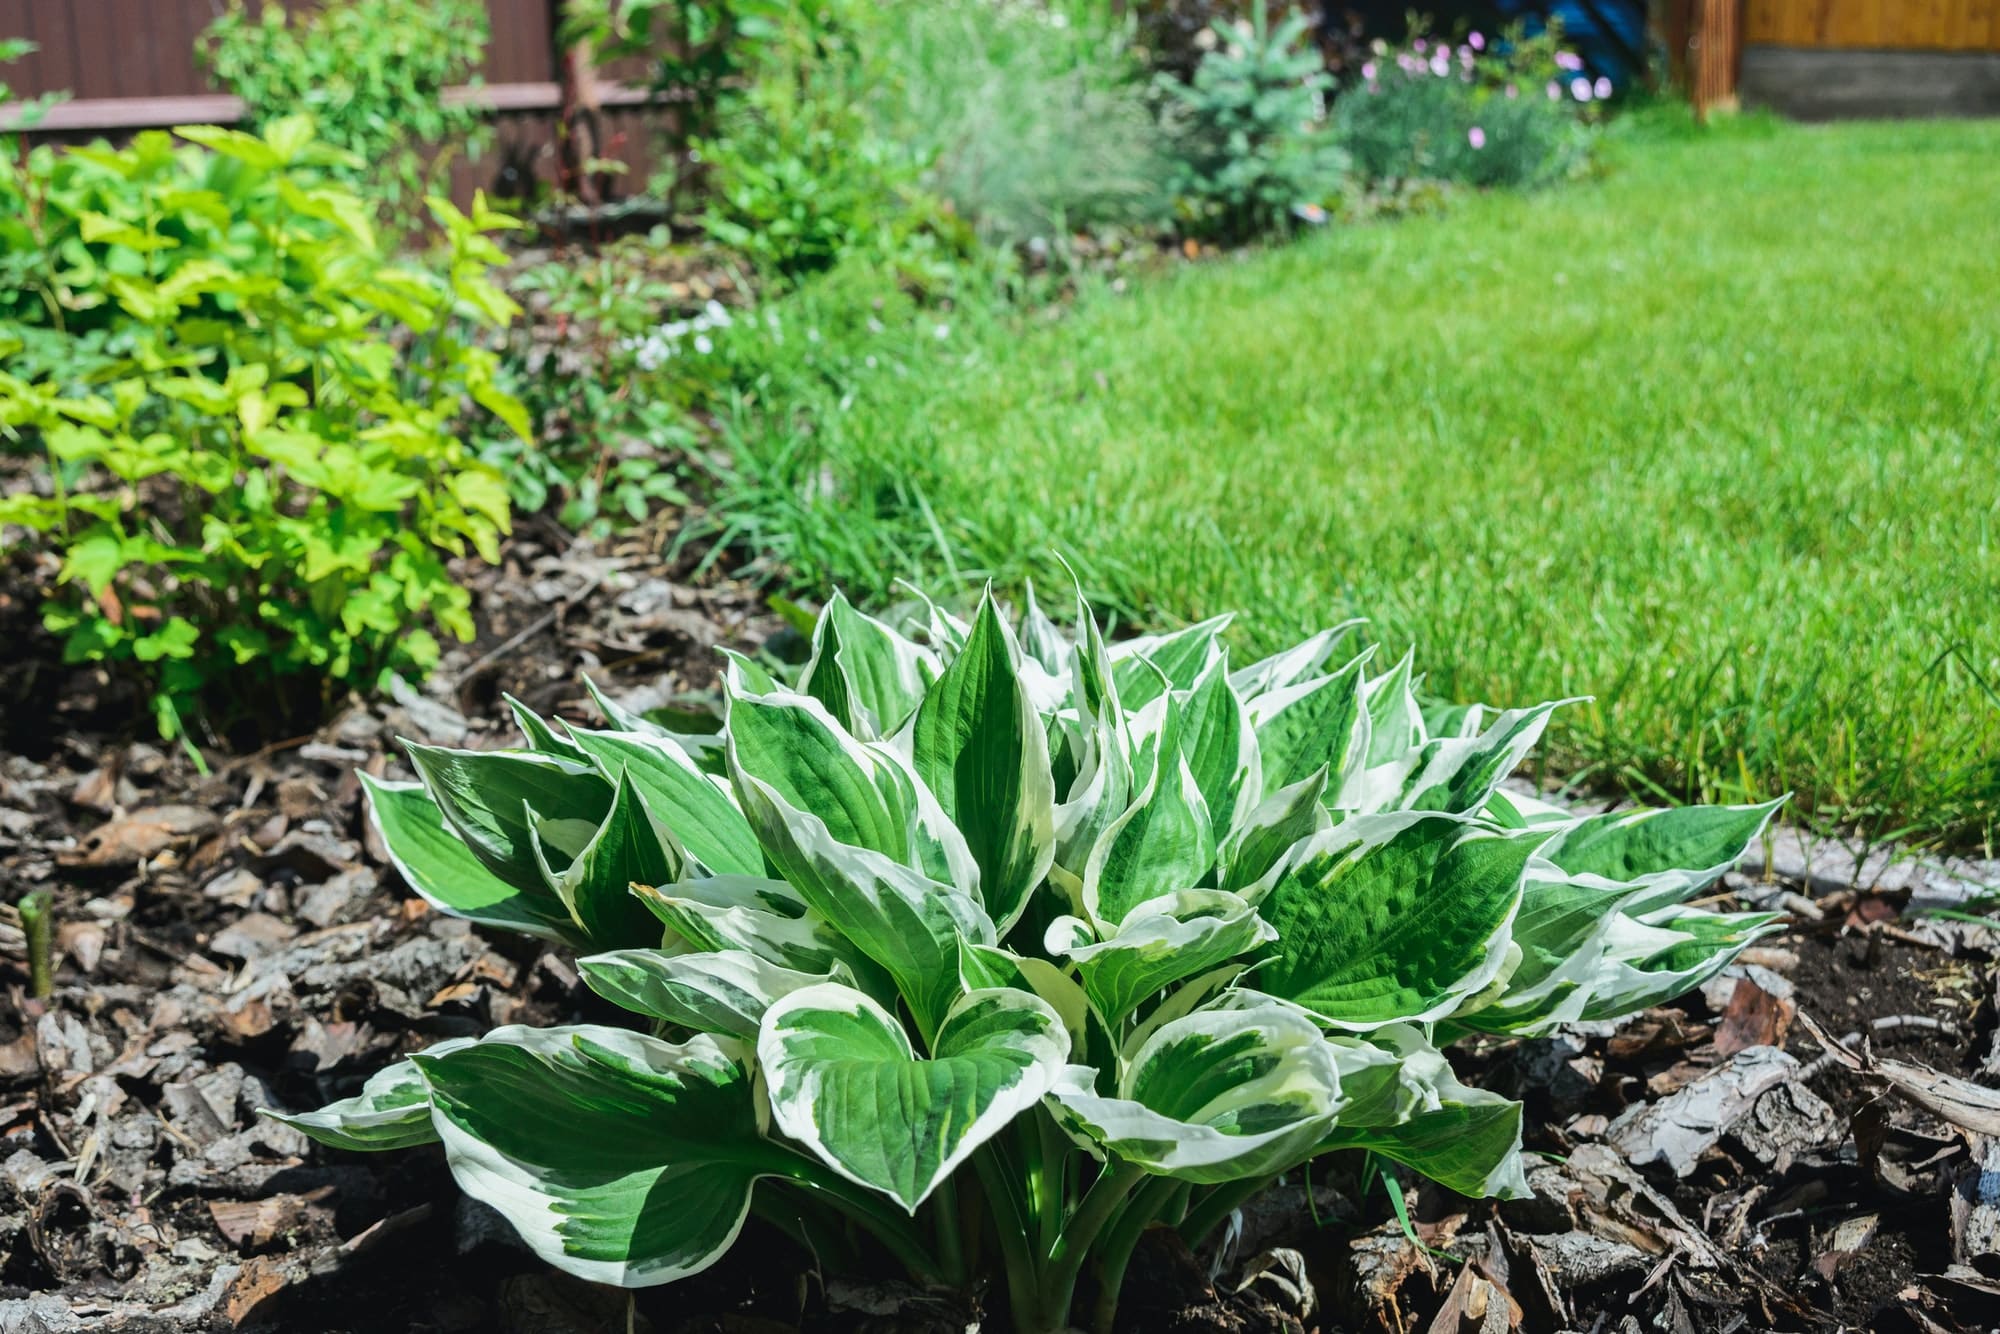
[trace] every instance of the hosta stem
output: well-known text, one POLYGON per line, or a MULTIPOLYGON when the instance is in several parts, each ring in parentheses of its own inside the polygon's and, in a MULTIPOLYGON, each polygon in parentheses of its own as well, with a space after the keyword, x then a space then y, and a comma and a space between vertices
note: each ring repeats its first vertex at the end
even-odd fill
POLYGON ((1183 1241, 1192 1249, 1199 1247, 1213 1229, 1227 1219, 1229 1215, 1271 1184, 1275 1177, 1257 1177, 1216 1186, 1189 1212, 1179 1228, 1183 1241))
POLYGON ((1109 1230, 1103 1245, 1099 1248, 1098 1291, 1093 1314, 1093 1334, 1112 1334, 1124 1275, 1138 1241, 1150 1224, 1168 1210, 1185 1185, 1172 1178, 1159 1177, 1148 1181, 1109 1230))
POLYGON ((938 1187, 932 1204, 936 1217, 937 1252, 944 1282, 952 1287, 964 1287, 967 1275, 961 1229, 961 1218, 955 1180, 948 1176, 938 1187))
POLYGON ((1029 1224, 1009 1173, 1010 1165, 996 1153, 997 1139, 973 1154, 971 1159, 994 1217, 996 1237, 1002 1253, 1016 1334, 1042 1334, 1046 1330, 1061 1330, 1066 1323, 1067 1301, 1060 1307, 1053 1306, 1037 1253, 1031 1250, 1029 1224))
POLYGON ((1144 1169, 1127 1163, 1106 1169, 1086 1194, 1079 1208, 1064 1227, 1053 1254, 1051 1267, 1042 1286, 1049 1312, 1066 1319, 1082 1264, 1104 1229, 1136 1186, 1147 1178, 1144 1169))
POLYGON ((896 1215, 862 1190, 828 1172, 798 1168, 791 1176, 800 1185, 838 1201, 841 1210, 872 1235, 900 1261, 913 1277, 921 1281, 937 1282, 945 1270, 909 1219, 896 1215))

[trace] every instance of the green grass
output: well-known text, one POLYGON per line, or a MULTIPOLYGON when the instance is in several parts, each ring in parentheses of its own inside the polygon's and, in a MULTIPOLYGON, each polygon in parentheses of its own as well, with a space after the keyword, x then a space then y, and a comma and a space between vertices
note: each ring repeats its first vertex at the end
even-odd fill
POLYGON ((1583 694, 1552 731, 1548 759, 1561 770, 1656 797, 1746 800, 1792 790, 1820 824, 1991 846, 2000 805, 2000 123, 1792 128, 1751 122, 1708 136, 1630 133, 1613 143, 1605 179, 1537 195, 1469 198, 1442 217, 1337 229, 1284 249, 1182 271, 1124 298, 1087 300, 1068 318, 931 339, 882 336, 878 366, 839 391, 787 401, 798 428, 742 432, 743 520, 801 575, 883 597, 893 577, 1049 577, 1061 552, 1092 592, 1155 622, 1240 610, 1240 646, 1252 652, 1358 610, 1393 652, 1412 642, 1439 695, 1507 704, 1583 694))

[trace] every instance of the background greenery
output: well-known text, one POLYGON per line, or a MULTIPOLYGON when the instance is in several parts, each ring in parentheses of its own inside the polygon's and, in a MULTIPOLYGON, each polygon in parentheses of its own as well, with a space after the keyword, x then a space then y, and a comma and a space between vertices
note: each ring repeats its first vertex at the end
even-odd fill
POLYGON ((2000 126, 1975 123, 1782 127, 1755 119, 1697 138, 1654 116, 1628 125, 1604 181, 1554 194, 1473 196, 1445 217, 1332 230, 1293 247, 1182 272, 1125 300, 1094 300, 1059 325, 961 309, 946 340, 917 327, 862 335, 867 351, 766 368, 732 427, 741 470, 724 508, 803 584, 887 598, 898 575, 1058 579, 1057 554, 1074 563, 1092 593, 1154 620, 1246 610, 1239 632, 1253 650, 1359 610, 1392 648, 1420 644, 1438 695, 1503 703, 1574 694, 1596 697, 1559 713, 1549 755, 1556 770, 1673 798, 1756 799, 1796 788, 1801 809, 1830 824, 1990 843, 2000 809, 2000 578, 1993 462, 2000 408, 2000 251, 1991 246, 1990 200, 1969 187, 2000 147, 2000 126))

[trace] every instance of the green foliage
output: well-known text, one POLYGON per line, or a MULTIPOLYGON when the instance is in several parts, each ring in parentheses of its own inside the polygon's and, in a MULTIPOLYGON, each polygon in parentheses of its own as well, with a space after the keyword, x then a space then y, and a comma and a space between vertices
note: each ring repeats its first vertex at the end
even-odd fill
POLYGON ((1249 22, 1214 23, 1217 45, 1205 55, 1189 83, 1163 76, 1158 83, 1181 114, 1177 184, 1192 229, 1238 240, 1263 232, 1286 230, 1299 212, 1322 208, 1341 191, 1347 168, 1346 158, 1325 130, 1325 97, 1332 84, 1318 53, 1305 42, 1308 20, 1296 12, 1272 26, 1266 0, 1256 0, 1249 22))
POLYGON ((538 1255, 581 1278, 636 1287, 684 1277, 718 1260, 752 1211, 794 1228, 822 1255, 844 1250, 839 1219, 873 1237, 919 1280, 973 1286, 968 1256, 999 1257, 1016 1331, 1065 1330, 1083 1265, 1097 1266, 1099 1334, 1111 1334, 1124 1265, 1147 1225, 1179 1226, 1193 1245, 1254 1188, 1328 1151, 1365 1148, 1473 1196, 1525 1192, 1520 1105, 1458 1082, 1437 1042, 1470 1032, 1520 1036, 1654 1005, 1711 977, 1772 921, 1685 907, 1757 837, 1776 805, 1579 818, 1498 788, 1538 739, 1552 709, 1425 711, 1406 660, 1382 671, 1341 627, 1239 668, 1221 637, 1227 618, 1108 646, 1079 598, 1072 633, 1053 624, 1031 597, 1016 623, 988 596, 968 623, 923 603, 898 625, 863 615, 837 595, 816 622, 810 659, 793 683, 732 659, 720 735, 679 735, 613 709, 611 732, 525 721, 527 750, 410 750, 421 784, 368 784, 375 824, 409 883, 444 912, 574 945, 589 984, 645 1027, 509 1028, 418 1054, 331 1108, 282 1120, 345 1149, 441 1140, 460 1186, 504 1214, 538 1255))
POLYGON ((1562 48, 1559 28, 1529 38, 1517 28, 1491 44, 1477 32, 1458 45, 1439 39, 1415 39, 1407 49, 1393 51, 1378 41, 1358 84, 1339 97, 1333 115, 1337 137, 1350 154, 1358 173, 1370 183, 1427 179, 1479 186, 1534 186, 1571 174, 1584 163, 1590 137, 1581 112, 1598 101, 1598 89, 1580 73, 1581 63, 1562 48))
POLYGON ((602 533, 617 521, 641 521, 661 504, 686 504, 677 461, 696 445, 697 437, 687 405, 699 398, 710 375, 708 351, 733 318, 723 305, 710 299, 699 313, 680 321, 665 318, 687 295, 650 266, 667 248, 663 237, 629 239, 588 254, 574 253, 532 264, 510 275, 509 288, 529 306, 531 319, 513 327, 503 353, 504 381, 525 406, 534 431, 529 438, 501 431, 480 437, 478 455, 503 471, 516 506, 533 512, 555 505, 558 521, 574 530, 602 533))
POLYGON ((210 126, 139 135, 128 148, 36 149, 0 174, 0 244, 7 296, 0 298, 0 428, 14 445, 45 451, 48 467, 37 488, 0 499, 0 521, 61 553, 60 583, 45 613, 71 660, 133 665, 157 687, 163 726, 171 730, 180 704, 218 688, 251 699, 285 678, 368 686, 382 670, 424 671, 439 653, 426 619, 464 640, 474 633, 468 597, 444 563, 471 550, 492 561, 510 520, 505 485, 496 470, 471 460, 457 438, 469 399, 525 433, 522 408, 494 384, 496 357, 468 342, 465 325, 504 326, 516 309, 487 276, 501 254, 485 233, 515 224, 478 203, 471 217, 433 200, 447 248, 444 274, 391 263, 375 234, 367 202, 327 176, 352 164, 344 152, 316 140, 308 117, 277 120, 263 137, 210 126))
POLYGON ((918 262, 937 249, 936 236, 953 230, 940 207, 918 187, 924 162, 908 145, 878 131, 865 110, 888 76, 875 30, 886 19, 869 4, 850 0, 814 0, 772 6, 745 61, 747 86, 721 100, 714 137, 696 140, 693 148, 709 169, 710 204, 702 220, 710 235, 775 275, 790 278, 828 267, 851 251, 895 261, 910 257, 918 262))
POLYGON ((1101 3, 1075 2, 1051 5, 997 4, 984 0, 902 0, 891 7, 880 34, 895 81, 878 93, 874 110, 886 135, 916 146, 920 158, 931 163, 928 183, 989 239, 1008 244, 1100 225, 1144 225, 1164 220, 1171 206, 1167 180, 1171 160, 1126 23, 1115 21, 1101 3))
POLYGON ((414 213, 421 200, 442 190, 451 148, 477 149, 486 134, 477 108, 443 100, 446 88, 474 84, 488 38, 487 12, 482 0, 319 0, 316 8, 295 13, 269 0, 253 16, 247 0, 232 0, 204 33, 199 50, 209 72, 224 88, 245 100, 249 125, 261 131, 279 119, 303 113, 313 117, 322 141, 353 155, 351 163, 329 164, 330 175, 380 202, 385 219, 414 213))
POLYGON ((1449 645, 1428 684, 1443 699, 1542 698, 1589 690, 1593 703, 1559 711, 1550 728, 1548 772, 1644 800, 1750 801, 1789 791, 1827 834, 1994 847, 2000 827, 2000 546, 1992 542, 1992 424, 2000 411, 2000 250, 1962 244, 1986 219, 1964 183, 2000 152, 2000 123, 1967 121, 1806 127, 1720 117, 1698 139, 1626 138, 1622 116, 1600 142, 1612 170, 1585 190, 1461 192, 1448 214, 1416 226, 1330 227, 1300 243, 1077 305, 1062 321, 976 320, 955 311, 949 340, 872 339, 880 367, 794 398, 775 419, 731 437, 739 484, 725 498, 730 516, 807 587, 833 581, 882 599, 902 580, 1061 578, 1058 550, 1101 604, 1156 620, 1242 606, 1246 642, 1265 649, 1338 607, 1367 614, 1387 645, 1449 645), (1903 238, 1894 251, 1853 245, 1856 229, 1903 238))

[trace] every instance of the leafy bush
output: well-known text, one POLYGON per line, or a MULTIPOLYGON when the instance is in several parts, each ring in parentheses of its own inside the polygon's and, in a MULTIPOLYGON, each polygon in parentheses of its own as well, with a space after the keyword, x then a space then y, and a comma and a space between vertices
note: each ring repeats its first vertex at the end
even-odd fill
POLYGON ((1125 1263, 1142 1228, 1165 1221, 1194 1245, 1261 1185, 1323 1153, 1366 1148, 1473 1196, 1523 1191, 1520 1105, 1458 1082, 1437 1046, 1465 1033, 1523 1034, 1629 1013, 1700 984, 1770 925, 1768 915, 1720 915, 1683 905, 1744 851, 1773 806, 1632 811, 1578 818, 1499 788, 1555 708, 1423 710, 1406 660, 1377 673, 1366 651, 1330 671, 1346 627, 1236 669, 1214 622, 1108 647, 1081 604, 1072 641, 1030 602, 1017 631, 985 600, 969 625, 929 607, 906 635, 835 598, 818 621, 811 659, 794 686, 733 658, 720 735, 677 735, 606 704, 613 730, 557 729, 523 711, 528 749, 478 752, 409 747, 421 783, 368 783, 374 822, 409 884, 444 911, 586 949, 583 976, 655 1035, 614 1027, 511 1028, 435 1046, 375 1076, 356 1097, 285 1120, 330 1145, 378 1149, 441 1140, 461 1186, 506 1215, 537 1254, 577 1276, 634 1287, 671 1281, 714 1263, 752 1212, 799 1233, 819 1256, 849 1254, 849 1223, 924 1279, 967 1285, 969 1255, 1002 1258, 1014 1329, 1064 1329, 1082 1266, 1095 1262, 1106 1334, 1125 1263))
POLYGON ((1189 211, 1190 226, 1235 239, 1289 227, 1296 211, 1318 209, 1341 190, 1347 159, 1325 131, 1325 96, 1332 83, 1317 52, 1304 42, 1308 20, 1294 13, 1273 27, 1265 0, 1256 0, 1250 21, 1232 24, 1217 20, 1213 28, 1218 44, 1202 58, 1190 83, 1163 76, 1159 84, 1182 113, 1177 187, 1189 211))
POLYGON ((686 292, 655 272, 651 263, 665 253, 665 239, 633 237, 590 254, 568 254, 530 265, 511 275, 508 286, 527 304, 532 318, 513 326, 503 352, 504 382, 523 402, 533 426, 532 439, 501 431, 479 440, 478 455, 505 473, 516 506, 535 512, 555 504, 559 522, 573 529, 602 533, 618 520, 642 521, 659 503, 685 503, 675 459, 695 446, 697 437, 687 408, 702 377, 682 370, 698 354, 710 329, 725 327, 733 317, 715 301, 689 321, 664 321, 664 314, 686 299, 686 292))
POLYGON ((440 145, 479 145, 485 124, 476 107, 444 101, 445 88, 474 83, 488 38, 487 12, 482 0, 321 0, 316 8, 295 14, 267 0, 254 18, 245 0, 233 0, 204 33, 199 49, 210 73, 229 91, 245 100, 249 125, 260 130, 279 119, 303 113, 313 116, 322 141, 355 155, 350 164, 329 166, 334 177, 381 201, 385 218, 409 209, 441 187, 448 157, 435 156, 440 145))
POLYGON ((893 7, 882 35, 898 79, 878 97, 877 111, 887 133, 917 146, 933 188, 990 238, 1009 244, 1094 225, 1141 225, 1165 219, 1171 202, 1166 180, 1171 161, 1125 24, 1114 22, 1101 4, 997 4, 987 0, 905 0, 893 7))
POLYGON ((1428 179, 1480 186, 1530 186, 1561 178, 1582 162, 1588 134, 1576 111, 1610 93, 1609 85, 1584 78, 1580 59, 1562 49, 1557 29, 1529 38, 1516 31, 1493 45, 1475 31, 1461 44, 1422 38, 1395 52, 1378 41, 1372 59, 1361 67, 1362 82, 1339 97, 1334 114, 1337 135, 1361 175, 1371 182, 1428 179))
POLYGON ((747 255, 764 270, 789 278, 828 267, 850 250, 890 258, 924 246, 921 236, 942 221, 934 202, 918 187, 924 163, 908 146, 877 132, 865 109, 886 76, 875 29, 884 17, 858 0, 812 0, 783 6, 752 30, 758 35, 746 62, 748 86, 724 99, 717 112, 716 134, 693 145, 707 167, 711 201, 702 221, 714 239, 747 255))
POLYGON ((438 655, 426 618, 465 640, 474 633, 468 598, 444 562, 471 549, 491 561, 510 520, 505 484, 495 470, 471 460, 456 435, 469 398, 525 433, 520 406, 494 385, 495 356, 466 342, 463 324, 505 325, 515 308, 486 276, 501 254, 485 233, 513 223, 477 204, 471 217, 433 200, 449 251, 446 274, 399 266, 386 259, 364 199, 325 178, 351 159, 315 139, 309 118, 278 120, 263 137, 208 126, 139 135, 128 148, 39 149, 0 168, 0 355, 0 428, 11 442, 47 451, 43 489, 0 498, 0 524, 21 527, 62 554, 61 583, 45 614, 71 661, 135 662, 157 687, 162 726, 172 731, 179 703, 219 686, 257 695, 263 723, 276 721, 269 687, 284 679, 368 685, 382 669, 423 671, 438 655))

